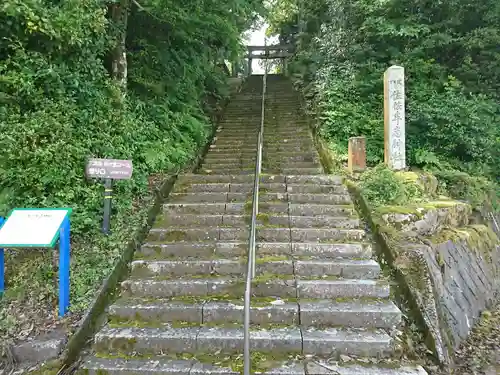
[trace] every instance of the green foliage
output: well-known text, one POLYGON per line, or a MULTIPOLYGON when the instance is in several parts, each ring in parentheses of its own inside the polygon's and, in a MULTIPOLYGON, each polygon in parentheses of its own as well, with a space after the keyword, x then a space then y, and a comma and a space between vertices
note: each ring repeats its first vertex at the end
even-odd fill
MULTIPOLYGON (((237 58, 241 52, 240 35, 253 21, 262 7, 262 0, 205 0, 182 2, 171 0, 116 1, 112 0, 3 0, 0 6, 0 117, 0 215, 4 215, 13 207, 47 207, 68 206, 73 208, 72 229, 74 241, 72 283, 73 290, 72 301, 76 312, 84 309, 119 254, 119 248, 129 237, 141 214, 137 206, 148 196, 149 176, 174 172, 193 159, 206 139, 211 126, 207 113, 208 105, 227 96, 226 79, 218 64, 225 59, 237 58), (102 217, 102 184, 98 181, 87 181, 84 176, 85 161, 90 157, 101 157, 133 159, 134 172, 132 180, 116 182, 113 203, 113 227, 116 233, 111 239, 102 240, 98 231, 102 217), (128 65, 127 90, 123 89, 110 75, 114 48, 124 34, 128 65), (115 19, 111 10, 116 7, 127 7, 129 15, 127 27, 115 19)), ((28 285, 9 268, 6 286, 12 290, 28 285)), ((32 263, 32 276, 48 264, 32 263)), ((13 292, 18 300, 28 300, 34 296, 13 292)), ((41 284, 49 285, 43 277, 35 277, 41 284)), ((51 290, 45 290, 53 297, 51 290)))
POLYGON ((454 169, 496 180, 500 166, 500 55, 497 50, 500 43, 500 6, 497 0, 476 1, 448 0, 437 2, 401 0, 387 1, 355 0, 323 0, 312 2, 298 2, 294 0, 274 0, 277 6, 270 16, 270 31, 280 35, 280 39, 295 43, 296 53, 290 65, 298 85, 309 101, 309 109, 319 120, 320 131, 322 136, 346 150, 348 137, 363 135, 367 137, 367 160, 371 166, 383 161, 383 72, 392 64, 404 65, 406 74, 407 148, 408 164, 416 167, 449 170, 454 169))
POLYGON ((417 200, 423 197, 423 190, 418 184, 410 183, 388 168, 384 164, 380 164, 375 167, 370 169, 361 175, 360 187, 365 197, 370 203, 374 207, 385 205, 403 205, 417 200))
POLYGON ((500 200, 500 191, 495 183, 483 177, 477 176, 472 176, 464 172, 453 170, 448 170, 446 171, 436 171, 434 172, 440 183, 440 189, 448 194, 453 198, 470 202, 473 207, 478 206, 483 206, 494 211, 498 211, 500 208, 499 204, 500 200))

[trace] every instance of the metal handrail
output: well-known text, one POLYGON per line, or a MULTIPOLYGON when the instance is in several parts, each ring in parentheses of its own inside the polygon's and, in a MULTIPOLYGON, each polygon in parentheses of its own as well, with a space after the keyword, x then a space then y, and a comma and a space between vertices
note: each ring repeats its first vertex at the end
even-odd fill
POLYGON ((259 186, 262 161, 263 137, 264 128, 265 102, 265 97, 267 86, 267 72, 268 66, 266 60, 264 64, 264 70, 262 96, 261 113, 261 121, 257 144, 257 154, 254 179, 250 233, 247 270, 244 300, 244 375, 250 375, 251 364, 250 351, 250 311, 251 293, 252 281, 255 276, 255 261, 256 239, 256 222, 258 213, 259 191, 259 186))

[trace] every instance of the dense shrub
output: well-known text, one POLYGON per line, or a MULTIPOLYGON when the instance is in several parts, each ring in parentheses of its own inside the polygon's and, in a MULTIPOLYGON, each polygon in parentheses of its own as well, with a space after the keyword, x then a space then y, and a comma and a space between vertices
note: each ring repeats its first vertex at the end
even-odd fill
POLYGON ((500 8, 495 0, 480 1, 448 0, 437 2, 401 0, 375 2, 368 0, 323 0, 315 2, 300 2, 300 6, 293 0, 274 0, 277 5, 272 13, 270 33, 278 34, 283 42, 295 43, 296 53, 290 66, 297 83, 309 100, 309 109, 318 117, 320 130, 324 137, 342 149, 345 158, 348 137, 363 135, 367 137, 367 158, 371 166, 383 161, 383 72, 392 64, 403 65, 406 71, 407 113, 407 152, 409 165, 437 170, 457 170, 497 180, 500 167, 500 56, 497 49, 500 44, 500 8))
POLYGON ((132 159, 134 163, 133 180, 118 183, 114 208, 120 212, 132 209, 132 200, 143 195, 147 187, 147 176, 157 172, 174 170, 194 156, 199 146, 206 138, 209 122, 204 113, 204 98, 208 95, 222 96, 223 77, 216 64, 220 59, 234 57, 240 52, 240 34, 252 21, 260 2, 255 0, 233 1, 223 4, 213 0, 182 3, 173 0, 158 2, 149 0, 141 2, 88 0, 53 1, 49 0, 5 0, 0 7, 0 148, 0 216, 14 206, 73 206, 73 229, 76 235, 97 227, 100 219, 102 186, 84 179, 84 166, 87 157, 107 157, 132 159), (125 35, 128 64, 128 89, 125 93, 108 73, 111 52, 116 45, 117 35, 125 35), (107 7, 121 6, 129 10, 128 27, 112 20, 107 7))

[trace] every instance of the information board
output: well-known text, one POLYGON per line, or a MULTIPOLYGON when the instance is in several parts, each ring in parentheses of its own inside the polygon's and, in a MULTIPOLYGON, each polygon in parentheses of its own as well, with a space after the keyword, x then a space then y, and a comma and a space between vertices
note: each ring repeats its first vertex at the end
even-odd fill
POLYGON ((86 167, 86 173, 87 177, 92 178, 97 178, 112 179, 116 180, 121 179, 130 179, 133 171, 133 167, 132 160, 104 159, 99 159, 93 158, 88 160, 86 167))
POLYGON ((49 208, 45 209, 19 208, 15 208, 6 219, 5 223, 0 229, 0 248, 19 247, 54 247, 59 235, 59 231, 64 220, 71 212, 71 208, 49 208))

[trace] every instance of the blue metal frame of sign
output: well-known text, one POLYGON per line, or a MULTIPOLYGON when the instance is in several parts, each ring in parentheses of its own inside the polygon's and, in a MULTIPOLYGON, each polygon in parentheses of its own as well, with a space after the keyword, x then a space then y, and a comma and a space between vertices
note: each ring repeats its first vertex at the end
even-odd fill
MULTIPOLYGON (((51 242, 50 246, 44 245, 40 246, 32 245, 25 245, 19 244, 12 247, 54 247, 59 238, 59 307, 59 317, 63 317, 68 312, 70 304, 70 220, 70 216, 72 209, 66 209, 67 213, 59 229, 51 242)), ((4 293, 5 288, 4 279, 5 274, 4 249, 0 247, 0 296, 4 293)), ((6 221, 6 219, 0 217, 0 229, 6 221)), ((36 209, 39 210, 46 210, 44 209, 36 209)))

